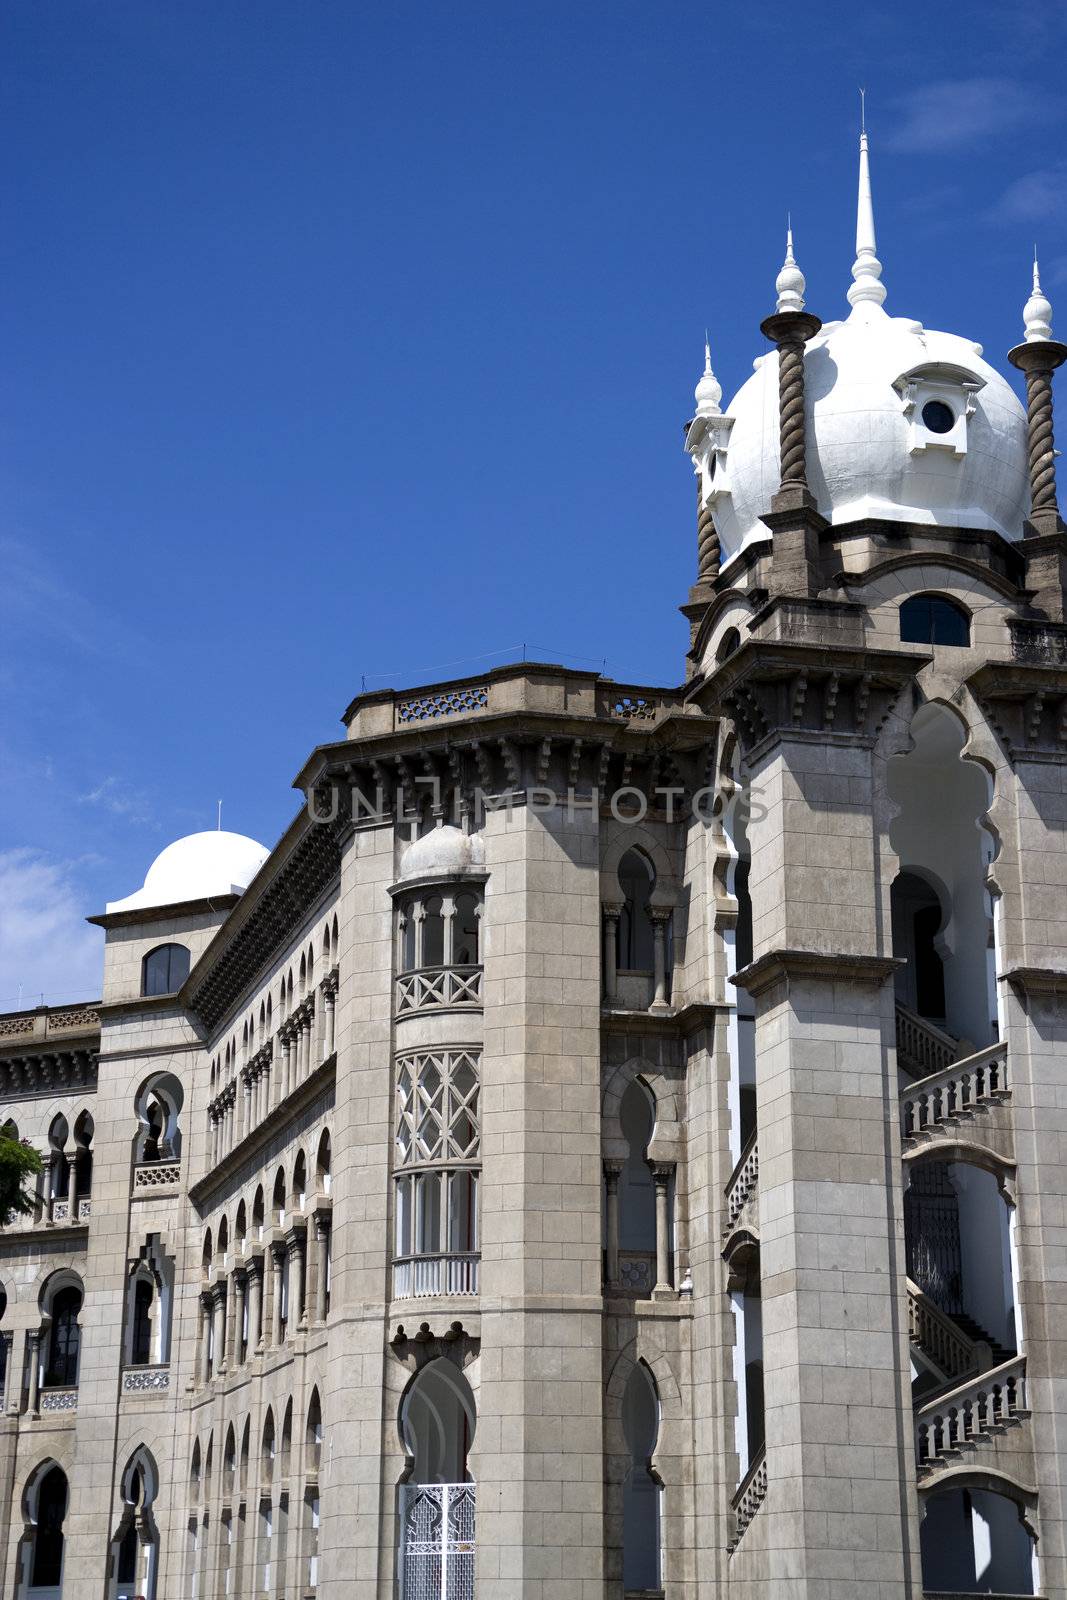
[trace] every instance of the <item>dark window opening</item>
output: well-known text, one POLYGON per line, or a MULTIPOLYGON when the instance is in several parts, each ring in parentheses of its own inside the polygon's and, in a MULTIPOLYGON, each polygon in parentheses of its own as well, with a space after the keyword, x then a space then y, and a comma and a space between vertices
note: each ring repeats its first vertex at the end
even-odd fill
POLYGON ((52 1322, 49 1345, 49 1356, 45 1376, 45 1385, 53 1387, 73 1387, 77 1381, 80 1334, 78 1319, 82 1303, 82 1292, 74 1286, 58 1291, 52 1302, 52 1322))
POLYGON ((187 948, 179 944, 166 944, 151 951, 145 956, 143 964, 142 994, 147 996, 176 993, 188 976, 190 968, 190 954, 187 948))
POLYGON ((908 599, 900 606, 900 635, 902 642, 924 643, 957 647, 968 647, 970 643, 969 618, 962 608, 941 596, 919 595, 908 599))
POLYGON ((921 415, 924 426, 931 432, 942 435, 951 431, 955 424, 956 418, 952 408, 946 403, 940 400, 930 400, 923 406, 921 415))
POLYGON ((61 1581, 63 1558, 63 1527, 67 1498, 67 1485, 65 1476, 59 1467, 53 1467, 45 1476, 38 1489, 36 1528, 30 1582, 31 1587, 41 1588, 58 1587, 61 1581))

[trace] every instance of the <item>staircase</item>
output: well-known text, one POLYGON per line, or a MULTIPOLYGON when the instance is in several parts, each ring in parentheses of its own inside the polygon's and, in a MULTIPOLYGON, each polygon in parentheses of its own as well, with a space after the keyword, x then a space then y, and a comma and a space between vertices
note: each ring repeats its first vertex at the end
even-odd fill
MULTIPOLYGON (((897 1057, 899 1066, 914 1078, 924 1078, 942 1071, 958 1059, 961 1052, 960 1041, 897 1000, 896 1005, 896 1035, 897 1057)), ((963 1054, 973 1050, 973 1046, 964 1046, 963 1054)))
POLYGON ((909 1278, 907 1285, 909 1306, 909 1339, 922 1353, 928 1366, 939 1374, 943 1385, 956 1384, 964 1378, 1014 1359, 1015 1354, 996 1341, 970 1315, 946 1313, 909 1278))
POLYGON ((1027 1401, 1025 1357, 1013 1356, 1009 1360, 954 1387, 936 1399, 923 1403, 915 1412, 916 1461, 920 1477, 942 1468, 959 1464, 973 1458, 983 1442, 1023 1424, 1029 1416, 1027 1401))

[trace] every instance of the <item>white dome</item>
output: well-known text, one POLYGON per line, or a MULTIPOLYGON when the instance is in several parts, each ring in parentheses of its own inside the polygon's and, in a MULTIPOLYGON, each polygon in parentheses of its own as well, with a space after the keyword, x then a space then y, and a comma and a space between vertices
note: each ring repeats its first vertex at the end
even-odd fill
POLYGON ((452 825, 442 825, 432 829, 405 849, 400 861, 400 879, 407 879, 434 876, 450 877, 460 875, 473 867, 481 867, 484 863, 484 845, 481 838, 468 835, 452 825))
POLYGON ((242 892, 268 857, 270 851, 252 839, 238 834, 218 830, 196 833, 173 842, 156 857, 149 869, 142 888, 124 899, 106 904, 107 913, 176 904, 242 892))
MULTIPOLYGON (((881 305, 869 299, 856 304, 846 321, 827 324, 805 348, 808 483, 821 513, 834 525, 869 517, 996 531, 1011 539, 1021 538, 1028 505, 1026 422, 1024 408, 1008 382, 980 356, 980 347, 956 335, 926 330, 910 319, 888 317, 881 305), (928 433, 919 439, 914 425, 930 385, 952 403, 953 387, 958 391, 957 416, 967 415, 952 439, 966 446, 961 452, 928 433), (918 405, 909 410, 905 377, 914 374, 918 405)), ((760 516, 769 509, 780 478, 777 353, 764 355, 725 413, 734 422, 728 439, 726 488, 714 498, 713 513, 725 560, 752 539, 771 537, 760 516)))

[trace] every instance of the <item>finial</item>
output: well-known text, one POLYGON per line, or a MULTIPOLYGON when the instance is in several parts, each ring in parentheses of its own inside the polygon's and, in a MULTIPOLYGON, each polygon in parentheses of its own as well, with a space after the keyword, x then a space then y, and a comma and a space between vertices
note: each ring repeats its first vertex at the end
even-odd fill
POLYGON ((722 395, 722 388, 712 370, 710 352, 710 344, 706 329, 705 344, 705 364, 703 373, 695 389, 696 417, 708 417, 721 415, 720 403, 722 395))
POLYGON ((791 225, 787 223, 787 235, 785 259, 776 280, 777 302, 777 313, 802 311, 804 307, 805 278, 795 260, 793 249, 793 239, 791 225))
POLYGON ((1033 270, 1033 283, 1032 292, 1024 308, 1024 342, 1031 343, 1049 341, 1052 337, 1052 305, 1041 288, 1036 247, 1035 247, 1033 270))
POLYGON ((886 287, 880 282, 882 266, 877 257, 869 160, 868 136, 865 125, 865 91, 861 90, 861 117, 863 125, 861 130, 856 237, 856 255, 852 270, 853 283, 848 290, 847 299, 853 307, 865 302, 881 305, 886 297, 886 287))

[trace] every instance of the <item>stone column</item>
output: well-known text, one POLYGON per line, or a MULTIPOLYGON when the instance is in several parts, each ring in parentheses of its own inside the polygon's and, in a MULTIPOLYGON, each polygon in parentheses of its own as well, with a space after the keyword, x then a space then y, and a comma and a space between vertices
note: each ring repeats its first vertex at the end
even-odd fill
POLYGON ((51 1224, 53 1220, 57 1159, 56 1153, 52 1150, 47 1159, 45 1169, 46 1175, 45 1198, 46 1202, 45 1221, 51 1224))
POLYGON ((40 1351, 41 1340, 44 1335, 43 1330, 29 1330, 27 1336, 28 1389, 27 1412, 32 1417, 38 1416, 39 1410, 40 1362, 41 1358, 40 1351))
POLYGON ((654 959, 654 991, 650 1010, 670 1010, 667 999, 666 938, 667 923, 671 913, 657 909, 651 913, 653 929, 654 959))
POLYGON ((284 1241, 274 1241, 270 1247, 272 1274, 272 1305, 271 1344, 276 1349, 280 1348, 283 1336, 282 1323, 283 1281, 286 1263, 286 1251, 284 1241))
POLYGON ((602 908, 603 914, 602 962, 603 968, 603 987, 604 997, 609 1005, 617 1002, 617 936, 619 919, 622 909, 620 905, 605 903, 602 908))
POLYGON ((67 1216, 68 1224, 77 1221, 77 1147, 75 1147, 74 1152, 68 1159, 68 1174, 67 1193, 68 1209, 67 1216))
POLYGON ((1021 542, 1027 558, 1027 586, 1035 591, 1031 602, 1055 622, 1067 619, 1067 545, 1060 520, 1057 501, 1053 415, 1052 373, 1067 359, 1067 346, 1051 338, 1027 340, 1009 352, 1009 360, 1025 374, 1027 394, 1028 461, 1031 509, 1028 521, 1033 536, 1021 542))
POLYGON ((606 1230, 606 1287, 610 1290, 618 1286, 620 1275, 619 1244, 619 1213, 618 1184, 623 1164, 617 1161, 604 1161, 606 1230))
POLYGON ((201 1383, 205 1385, 210 1381, 212 1370, 211 1335, 212 1325, 212 1303, 210 1291, 203 1291, 200 1296, 201 1316, 201 1383))
POLYGON ((261 1255, 255 1255, 249 1261, 247 1269, 249 1284, 249 1307, 248 1352, 249 1356, 261 1354, 263 1350, 263 1261, 261 1255))
POLYGON ((777 346, 779 364, 780 485, 763 520, 771 527, 773 536, 772 581, 774 592, 805 596, 817 595, 820 586, 819 567, 819 534, 826 526, 807 483, 804 356, 805 344, 822 328, 819 318, 802 310, 781 310, 761 323, 761 332, 777 346))
POLYGON ((231 1365, 240 1366, 245 1358, 244 1340, 245 1311, 247 1300, 247 1274, 244 1266, 235 1267, 231 1275, 232 1291, 230 1298, 233 1306, 230 1337, 228 1346, 231 1358, 231 1365))
POLYGON ((455 944, 454 932, 455 908, 455 897, 451 894, 442 894, 442 912, 443 933, 442 946, 442 964, 447 967, 453 965, 455 944))
POLYGON ((246 1068, 242 1072, 241 1076, 242 1092, 242 1107, 240 1128, 241 1136, 246 1136, 252 1129, 252 1076, 250 1070, 246 1068))
POLYGON ((214 1370, 217 1376, 226 1372, 226 1312, 227 1300, 225 1279, 213 1284, 210 1292, 212 1304, 214 1339, 214 1370))
POLYGON ((336 997, 332 983, 325 993, 324 1000, 326 1023, 326 1034, 324 1059, 329 1059, 335 1052, 336 997))
POLYGON ((328 1288, 330 1233, 330 1214, 318 1210, 314 1214, 314 1222, 316 1249, 316 1292, 315 1319, 320 1324, 325 1322, 328 1312, 328 1288))
POLYGON ((675 1298, 671 1279, 670 1216, 669 1210, 670 1183, 674 1170, 673 1165, 658 1163, 652 1166, 655 1192, 656 1246, 656 1280, 652 1293, 653 1298, 675 1298))
POLYGON ((289 1289, 288 1325, 290 1332, 307 1328, 305 1298, 306 1238, 305 1230, 302 1226, 293 1228, 286 1234, 286 1267, 289 1289))

